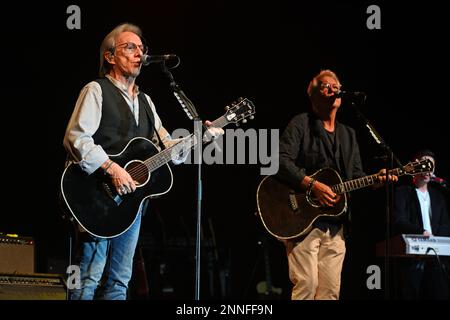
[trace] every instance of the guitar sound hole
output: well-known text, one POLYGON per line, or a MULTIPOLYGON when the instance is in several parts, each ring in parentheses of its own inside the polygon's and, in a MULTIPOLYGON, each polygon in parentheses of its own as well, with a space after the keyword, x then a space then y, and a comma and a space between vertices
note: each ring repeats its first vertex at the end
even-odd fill
POLYGON ((149 179, 149 173, 148 169, 144 163, 137 161, 132 161, 134 162, 130 162, 126 167, 126 170, 137 183, 137 186, 145 184, 149 179))
POLYGON ((306 198, 308 202, 311 206, 316 208, 320 208, 321 206, 316 197, 309 195, 307 195, 306 198))

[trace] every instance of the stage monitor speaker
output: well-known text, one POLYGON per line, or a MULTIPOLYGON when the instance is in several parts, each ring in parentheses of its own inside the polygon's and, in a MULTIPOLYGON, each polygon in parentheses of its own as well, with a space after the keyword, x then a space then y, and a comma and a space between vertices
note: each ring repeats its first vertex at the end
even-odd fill
POLYGON ((0 274, 0 300, 66 300, 66 285, 62 276, 53 274, 30 274, 16 275, 0 274))
POLYGON ((22 237, 0 234, 0 273, 11 274, 15 273, 26 274, 30 274, 35 272, 35 247, 34 240, 29 237, 22 237))

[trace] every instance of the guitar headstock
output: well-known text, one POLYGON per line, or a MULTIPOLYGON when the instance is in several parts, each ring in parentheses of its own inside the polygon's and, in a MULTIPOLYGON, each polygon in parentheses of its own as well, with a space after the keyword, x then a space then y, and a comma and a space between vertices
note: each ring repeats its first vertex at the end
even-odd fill
POLYGON ((428 173, 433 172, 434 168, 433 162, 428 159, 425 159, 421 160, 411 161, 403 167, 403 173, 409 175, 414 175, 428 173))
POLYGON ((239 127, 239 122, 246 123, 248 118, 253 120, 255 112, 255 107, 252 101, 246 98, 241 98, 233 102, 225 108, 227 113, 223 117, 230 123, 234 123, 239 127))

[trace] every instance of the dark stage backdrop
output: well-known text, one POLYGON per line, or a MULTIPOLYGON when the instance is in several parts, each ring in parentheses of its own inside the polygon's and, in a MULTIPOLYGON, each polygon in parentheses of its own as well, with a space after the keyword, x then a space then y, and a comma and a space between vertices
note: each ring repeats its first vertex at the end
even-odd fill
MULTIPOLYGON (((415 149, 428 147, 437 153, 437 175, 449 179, 447 100, 448 49, 444 46, 448 29, 444 11, 438 4, 428 6, 405 2, 395 5, 374 2, 381 8, 381 30, 369 30, 366 25, 368 5, 375 3, 339 1, 311 3, 278 1, 128 1, 122 3, 67 1, 14 5, 3 12, 2 69, 5 75, 7 98, 2 109, 3 164, 2 185, 4 207, 0 216, 0 231, 34 237, 37 243, 38 271, 61 270, 68 257, 68 228, 61 219, 58 204, 59 181, 66 157, 62 144, 65 129, 81 87, 96 77, 100 44, 104 36, 118 23, 131 22, 141 26, 152 54, 176 53, 181 59, 181 65, 172 72, 179 85, 194 103, 203 119, 214 119, 223 114, 223 107, 238 97, 247 97, 256 104, 256 116, 243 129, 283 129, 294 115, 308 108, 306 89, 309 80, 321 69, 330 68, 338 74, 346 90, 367 92, 367 103, 360 108, 403 164, 415 149), (66 25, 68 5, 77 4, 81 10, 81 30, 69 30, 66 25)), ((259 242, 265 240, 274 286, 282 289, 281 298, 288 298, 290 288, 283 245, 267 235, 256 216, 255 192, 261 178, 258 164, 203 166, 203 230, 207 249, 204 256, 202 297, 257 298, 256 284, 266 279, 263 249, 259 242), (220 287, 220 274, 228 285, 220 287), (208 284, 212 278, 215 286, 211 289, 208 284)), ((143 220, 141 248, 150 276, 151 297, 193 298, 194 294, 193 248, 187 244, 195 235, 196 166, 182 165, 174 168, 175 182, 170 193, 153 204, 143 220), (164 286, 174 289, 164 291, 164 286)), ((385 297, 384 284, 381 290, 368 290, 366 268, 375 263, 384 270, 384 261, 374 256, 375 244, 385 237, 384 190, 354 192, 353 234, 348 244, 342 287, 342 299, 381 299, 385 297)), ((156 64, 143 68, 137 84, 153 98, 165 126, 170 131, 180 127, 191 131, 192 126, 170 90, 168 81, 156 64)), ((357 131, 366 172, 373 173, 381 169, 383 150, 375 144, 369 133, 350 106, 342 105, 339 118, 357 131)))

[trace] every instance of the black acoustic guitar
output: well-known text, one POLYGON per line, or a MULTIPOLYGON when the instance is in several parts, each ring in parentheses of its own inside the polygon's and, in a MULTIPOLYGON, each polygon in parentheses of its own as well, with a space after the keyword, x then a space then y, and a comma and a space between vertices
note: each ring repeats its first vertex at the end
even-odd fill
MULTIPOLYGON (((335 206, 331 207, 324 207, 318 204, 314 198, 304 192, 299 192, 293 189, 283 182, 272 176, 266 176, 259 185, 257 191, 257 205, 259 214, 263 224, 267 231, 276 238, 285 240, 291 239, 305 235, 310 231, 315 220, 321 217, 325 217, 338 218, 345 213, 347 206, 347 193, 354 190, 363 188, 378 183, 378 174, 363 177, 343 182, 338 173, 333 168, 324 168, 316 172, 311 176, 315 179, 329 186, 334 192, 340 196, 335 206)), ((398 176, 407 175, 412 175, 430 172, 434 169, 431 160, 426 159, 420 161, 410 162, 402 168, 397 168, 390 172, 398 176)))
MULTIPOLYGON (((173 181, 172 172, 168 164, 173 159, 181 152, 188 150, 195 146, 197 140, 192 134, 171 147, 159 152, 156 146, 146 138, 140 137, 132 138, 120 153, 108 157, 125 169, 138 184, 135 192, 123 195, 119 195, 111 183, 110 178, 104 175, 101 169, 89 175, 84 172, 77 163, 72 163, 65 168, 61 180, 61 193, 64 204, 73 217, 86 231, 95 236, 103 238, 110 238, 120 235, 130 228, 136 218, 139 209, 145 199, 159 197, 170 191, 173 181)), ((212 122, 212 126, 221 128, 231 123, 245 122, 247 117, 252 118, 255 111, 253 103, 247 99, 241 98, 229 106, 226 113, 221 117, 212 122)))

